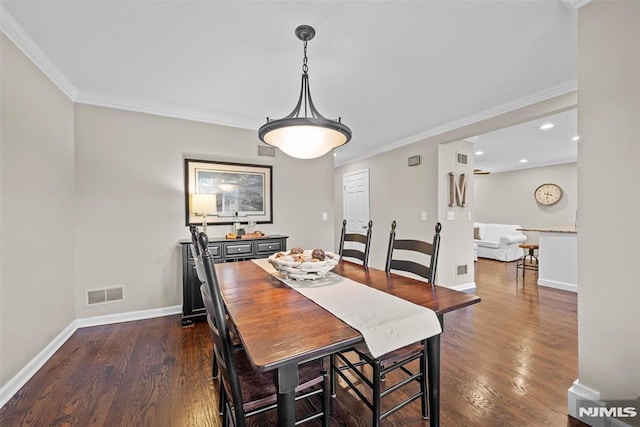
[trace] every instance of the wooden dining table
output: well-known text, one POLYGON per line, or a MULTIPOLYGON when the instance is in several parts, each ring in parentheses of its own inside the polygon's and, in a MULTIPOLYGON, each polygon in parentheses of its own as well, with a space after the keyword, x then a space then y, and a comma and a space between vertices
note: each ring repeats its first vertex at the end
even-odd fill
MULTIPOLYGON (((236 328, 247 355, 254 367, 260 371, 272 371, 277 393, 278 425, 290 427, 295 424, 295 388, 298 383, 298 363, 320 358, 351 347, 364 341, 360 333, 315 303, 282 282, 252 261, 215 264, 217 275, 224 301, 229 315, 236 328)), ((341 261, 332 271, 339 275, 430 309, 434 311, 443 327, 443 314, 480 302, 480 297, 395 274, 345 261, 341 261)), ((430 416, 430 427, 440 426, 440 334, 427 339, 428 365, 428 381, 430 416)))

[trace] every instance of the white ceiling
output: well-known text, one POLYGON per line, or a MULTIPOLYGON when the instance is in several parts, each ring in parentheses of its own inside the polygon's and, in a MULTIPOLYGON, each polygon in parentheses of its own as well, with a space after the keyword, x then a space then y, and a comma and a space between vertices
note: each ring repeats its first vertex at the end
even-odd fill
POLYGON ((314 25, 317 34, 308 47, 310 86, 314 101, 321 114, 333 118, 340 116, 353 132, 353 141, 335 151, 337 165, 399 146, 575 89, 576 71, 576 11, 556 0, 512 1, 288 1, 4 1, 3 29, 13 28, 12 33, 32 44, 32 54, 49 65, 73 101, 168 115, 257 130, 267 116, 278 119, 292 111, 299 93, 303 44, 293 34, 299 24, 314 25))
POLYGON ((474 168, 490 172, 500 172, 572 162, 577 162, 578 141, 571 140, 577 135, 577 110, 573 109, 561 113, 478 136, 474 143, 474 150, 483 154, 474 156, 474 168), (547 123, 554 124, 553 128, 546 130, 539 129, 540 126, 547 123), (528 161, 521 163, 523 159, 528 161))

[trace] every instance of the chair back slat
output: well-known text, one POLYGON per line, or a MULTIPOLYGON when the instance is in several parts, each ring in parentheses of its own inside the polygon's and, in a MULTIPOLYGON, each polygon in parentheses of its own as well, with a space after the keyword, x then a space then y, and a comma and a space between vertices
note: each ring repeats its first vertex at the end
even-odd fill
POLYGON ((365 234, 351 233, 346 233, 345 236, 344 240, 346 241, 355 242, 365 245, 368 243, 367 235, 365 234))
MULTIPOLYGON (((207 282, 205 281, 200 287, 200 289, 203 301, 207 314, 213 316, 214 310, 213 300, 212 300, 207 282)), ((214 321, 212 317, 212 321, 214 321)))
POLYGON ((347 221, 343 220, 339 250, 340 257, 346 257, 359 259, 362 263, 364 267, 367 267, 369 255, 372 230, 372 220, 369 221, 365 234, 353 233, 346 233, 346 227, 347 221), (362 245, 362 249, 352 248, 344 248, 345 242, 352 242, 362 245))
POLYGON ((417 240, 403 239, 396 239, 394 242, 394 250, 408 250, 422 253, 431 256, 433 253, 433 244, 426 242, 417 240))
POLYGON ((390 269, 403 271, 410 272, 414 274, 418 275, 426 279, 431 279, 430 268, 426 266, 413 261, 405 260, 391 260, 390 265, 390 269))
POLYGON ((361 251, 353 249, 343 249, 341 256, 344 257, 349 257, 358 259, 364 263, 365 258, 365 254, 361 251))
POLYGON ((441 224, 437 223, 435 227, 435 234, 432 243, 411 239, 396 239, 396 221, 392 221, 392 223, 386 259, 385 271, 389 272, 393 269, 412 273, 424 278, 430 283, 434 283, 436 275, 437 264, 439 251, 441 224), (429 260, 428 265, 409 260, 400 260, 393 257, 396 250, 402 250, 420 253, 429 256, 429 260))
MULTIPOLYGON (((243 402, 238 374, 238 370, 231 341, 231 339, 226 320, 226 313, 215 270, 213 258, 208 248, 208 238, 206 234, 201 232, 198 237, 206 278, 206 284, 208 288, 212 303, 210 307, 204 306, 208 309, 212 309, 213 313, 208 313, 208 319, 214 341, 214 345, 223 381, 230 389, 234 407, 236 426, 241 427, 246 426, 245 415, 243 409, 243 402)), ((207 297, 203 292, 203 298, 207 297)))

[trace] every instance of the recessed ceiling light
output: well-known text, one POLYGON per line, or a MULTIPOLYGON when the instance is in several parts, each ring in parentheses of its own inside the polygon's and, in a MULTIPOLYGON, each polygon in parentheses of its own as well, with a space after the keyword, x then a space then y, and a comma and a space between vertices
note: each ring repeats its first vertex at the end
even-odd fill
POLYGON ((554 127, 555 125, 552 123, 546 123, 540 126, 539 127, 540 130, 548 130, 554 127))
POLYGON ((577 141, 581 138, 578 136, 574 136, 572 139, 572 141, 577 141))
POLYGON ((484 152, 482 151, 476 151, 474 154, 479 156, 484 154, 484 152))
POLYGON ((522 163, 526 163, 529 161, 526 159, 522 159, 518 162, 522 163))

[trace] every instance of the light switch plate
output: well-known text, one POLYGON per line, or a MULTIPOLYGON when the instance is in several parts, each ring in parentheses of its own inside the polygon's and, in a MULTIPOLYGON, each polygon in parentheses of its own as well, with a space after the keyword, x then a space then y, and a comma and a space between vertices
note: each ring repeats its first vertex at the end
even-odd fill
POLYGON ((447 211, 447 220, 451 221, 456 219, 455 211, 447 211))
POLYGON ((328 220, 328 216, 327 212, 322 212, 322 219, 323 221, 327 221, 328 220))
POLYGON ((427 212, 423 211, 422 213, 421 211, 421 220, 423 221, 427 221, 427 212))
POLYGON ((470 220, 472 219, 472 215, 470 211, 468 212, 467 213, 467 219, 470 220))

